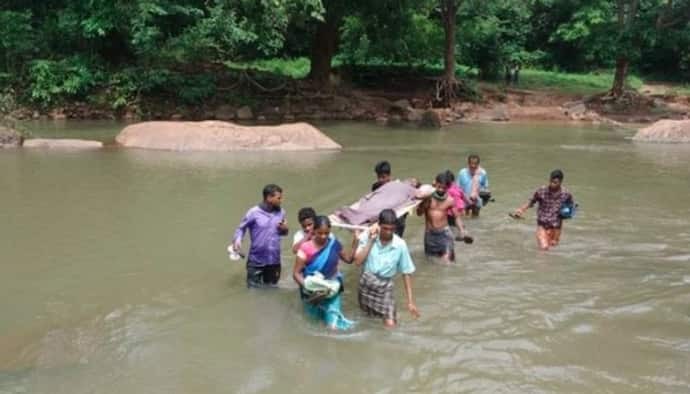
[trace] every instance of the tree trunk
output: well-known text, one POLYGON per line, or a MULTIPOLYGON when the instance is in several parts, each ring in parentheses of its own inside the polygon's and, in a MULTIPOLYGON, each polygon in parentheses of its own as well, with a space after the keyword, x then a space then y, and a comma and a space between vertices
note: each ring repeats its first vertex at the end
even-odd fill
POLYGON ((619 56, 616 62, 616 67, 614 79, 613 84, 611 91, 611 95, 614 97, 620 97, 623 93, 628 70, 629 60, 626 56, 619 56))
POLYGON ((457 83, 455 76, 455 38, 457 5, 456 0, 441 0, 441 13, 445 37, 444 70, 444 74, 442 80, 438 83, 436 98, 440 105, 444 107, 449 107, 455 95, 455 90, 457 83))
POLYGON ((332 59, 336 52, 339 35, 339 17, 337 20, 329 19, 322 23, 318 23, 311 49, 309 79, 320 85, 328 84, 331 70, 332 59))
POLYGON ((444 8, 445 11, 443 17, 444 21, 445 41, 445 53, 444 72, 444 76, 448 81, 455 80, 455 32, 456 28, 455 24, 456 20, 456 14, 457 10, 455 0, 443 0, 447 4, 444 8))
POLYGON ((629 63, 629 54, 631 49, 638 45, 624 33, 630 32, 637 17, 637 12, 639 4, 639 0, 617 0, 617 10, 619 35, 628 38, 618 42, 618 52, 616 63, 616 67, 613 84, 610 92, 611 96, 618 98, 623 94, 629 63))

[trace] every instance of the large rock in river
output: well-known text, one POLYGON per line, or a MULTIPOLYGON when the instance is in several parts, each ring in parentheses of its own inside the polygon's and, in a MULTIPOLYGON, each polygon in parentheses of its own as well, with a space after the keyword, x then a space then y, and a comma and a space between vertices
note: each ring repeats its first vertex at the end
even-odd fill
POLYGON ((683 142, 690 143, 690 120, 660 120, 645 128, 640 129, 633 138, 632 140, 650 142, 683 142))
POLYGON ((156 121, 135 124, 125 127, 115 139, 121 146, 151 149, 182 151, 227 151, 250 150, 274 150, 289 151, 312 150, 341 150, 341 146, 317 129, 306 123, 297 123, 274 126, 243 126, 227 122, 217 121, 187 122, 177 122, 156 121))

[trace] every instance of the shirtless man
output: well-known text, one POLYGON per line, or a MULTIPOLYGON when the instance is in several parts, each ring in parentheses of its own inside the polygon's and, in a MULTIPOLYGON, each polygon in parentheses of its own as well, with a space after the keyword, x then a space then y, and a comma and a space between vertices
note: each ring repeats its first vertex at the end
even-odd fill
POLYGON ((447 194, 447 185, 450 183, 445 173, 441 173, 436 176, 435 183, 435 190, 430 197, 420 204, 417 208, 417 216, 425 215, 425 228, 424 245, 425 255, 430 256, 441 257, 444 263, 449 263, 455 261, 454 242, 454 236, 449 226, 447 212, 454 207, 454 199, 447 194))

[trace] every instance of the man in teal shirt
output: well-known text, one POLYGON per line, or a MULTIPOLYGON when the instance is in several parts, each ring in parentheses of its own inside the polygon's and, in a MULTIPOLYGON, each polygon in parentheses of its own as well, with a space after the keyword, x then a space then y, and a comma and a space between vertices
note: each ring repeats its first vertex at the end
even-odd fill
POLYGON ((360 279, 358 297, 360 308, 365 312, 373 316, 382 317, 387 328, 393 328, 396 324, 396 312, 393 281, 394 276, 400 272, 403 276, 408 310, 416 319, 419 314, 413 298, 411 274, 416 270, 405 241, 395 234, 397 217, 394 211, 390 209, 386 209, 380 212, 378 223, 378 229, 373 229, 360 234, 358 246, 354 261, 357 266, 364 265, 360 279))
POLYGON ((479 212, 484 203, 478 194, 482 191, 488 191, 489 186, 487 173, 480 165, 480 157, 476 154, 470 154, 467 160, 468 166, 460 170, 457 178, 458 186, 462 189, 465 196, 465 215, 471 215, 475 217, 479 216, 479 212))

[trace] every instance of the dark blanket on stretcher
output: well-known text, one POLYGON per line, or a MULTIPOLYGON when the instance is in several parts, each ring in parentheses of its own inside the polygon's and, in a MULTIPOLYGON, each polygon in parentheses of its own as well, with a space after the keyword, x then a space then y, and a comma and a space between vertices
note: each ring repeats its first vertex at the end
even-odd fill
POLYGON ((408 205, 414 201, 417 189, 407 182, 393 181, 385 184, 376 190, 362 197, 358 202, 349 207, 344 207, 335 211, 335 215, 350 224, 358 225, 376 222, 379 214, 384 209, 396 209, 402 206, 408 205))

